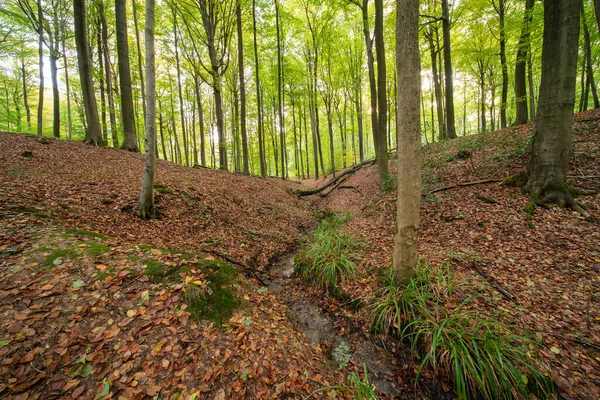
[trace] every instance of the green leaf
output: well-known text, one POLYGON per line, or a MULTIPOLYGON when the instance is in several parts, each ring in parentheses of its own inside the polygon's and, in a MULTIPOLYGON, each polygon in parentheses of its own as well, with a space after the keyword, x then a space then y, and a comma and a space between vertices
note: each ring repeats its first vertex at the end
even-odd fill
POLYGON ((259 288, 257 291, 258 294, 263 294, 267 292, 268 290, 268 288, 263 286, 264 287, 259 288))
POLYGON ((60 259, 55 259, 53 262, 54 265, 60 265, 64 262, 60 259))
POLYGON ((0 341, 0 347, 3 347, 9 344, 11 341, 7 339, 3 339, 1 340, 0 341))
POLYGON ((95 398, 101 398, 107 395, 110 391, 110 383, 105 379, 103 383, 104 383, 104 386, 102 392, 98 393, 95 398))
POLYGON ((529 280, 526 281, 528 282, 526 282, 528 286, 535 286, 535 283, 533 281, 529 280))
POLYGON ((241 377, 241 380, 245 382, 247 381, 248 377, 247 375, 249 371, 249 367, 246 367, 241 377))
POLYGON ((245 319, 242 324, 245 327, 249 327, 252 323, 253 322, 252 318, 249 317, 245 319))
POLYGON ((84 284, 85 283, 81 280, 77 280, 73 282, 72 287, 75 288, 81 288, 84 284))

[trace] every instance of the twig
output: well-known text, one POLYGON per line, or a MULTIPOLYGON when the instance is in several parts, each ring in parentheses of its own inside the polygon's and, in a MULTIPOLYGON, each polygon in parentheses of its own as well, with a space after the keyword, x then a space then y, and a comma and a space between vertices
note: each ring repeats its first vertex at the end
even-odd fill
POLYGON ((430 193, 434 193, 448 190, 459 187, 471 186, 480 184, 489 183, 495 183, 502 182, 502 180, 500 179, 487 179, 485 180, 481 180, 477 181, 469 182, 458 183, 454 185, 438 188, 431 191, 430 193))
POLYGON ((478 266, 474 265, 471 265, 471 269, 472 268, 497 290, 503 295, 507 298, 512 301, 516 301, 517 300, 516 296, 515 296, 502 287, 496 280, 496 279, 490 276, 481 270, 478 266))

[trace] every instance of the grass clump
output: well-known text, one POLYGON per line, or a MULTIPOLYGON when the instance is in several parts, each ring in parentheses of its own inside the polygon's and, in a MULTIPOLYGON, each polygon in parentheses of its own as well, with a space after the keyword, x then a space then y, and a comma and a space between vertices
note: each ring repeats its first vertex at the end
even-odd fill
POLYGON ((297 255, 295 259, 295 267, 304 279, 317 285, 337 297, 343 296, 339 284, 358 275, 359 271, 356 263, 360 257, 353 250, 359 243, 350 235, 338 232, 338 228, 348 220, 348 215, 332 215, 324 219, 315 230, 310 241, 297 255))
POLYGON ((196 320, 207 319, 219 324, 229 319, 233 313, 234 309, 242 303, 236 294, 237 272, 231 265, 218 262, 212 262, 202 266, 207 270, 206 279, 200 286, 191 281, 189 285, 186 285, 185 296, 186 303, 191 314, 196 320))
POLYGON ((477 295, 466 296, 464 288, 451 278, 449 266, 432 270, 431 266, 420 265, 417 274, 405 288, 395 286, 391 273, 387 277, 377 296, 378 300, 371 306, 372 330, 386 334, 391 331, 410 344, 422 357, 419 373, 423 367, 430 366, 436 371, 443 371, 452 376, 459 399, 472 398, 497 399, 530 398, 530 392, 545 398, 553 389, 552 382, 541 370, 540 364, 534 357, 537 344, 528 338, 512 333, 509 328, 497 322, 465 309, 477 295))

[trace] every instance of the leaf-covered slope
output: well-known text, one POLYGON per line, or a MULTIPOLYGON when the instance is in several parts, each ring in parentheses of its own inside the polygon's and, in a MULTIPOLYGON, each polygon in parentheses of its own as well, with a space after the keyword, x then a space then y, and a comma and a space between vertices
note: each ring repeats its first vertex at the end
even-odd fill
MULTIPOLYGON (((477 307, 486 314, 498 314, 499 318, 524 330, 531 330, 541 337, 546 349, 541 354, 559 388, 575 397, 580 393, 596 399, 600 394, 600 233, 598 222, 588 222, 577 214, 553 205, 546 209, 533 206, 530 199, 518 189, 504 186, 499 182, 456 187, 432 193, 435 189, 447 188, 460 183, 492 179, 500 181, 526 166, 531 130, 530 124, 481 135, 467 137, 427 146, 423 151, 423 203, 421 208, 422 234, 419 244, 419 253, 434 264, 450 259, 458 279, 472 280, 484 289, 483 299, 476 300, 477 307), (518 300, 510 301, 494 289, 475 270, 475 266, 494 279, 518 300), (464 160, 458 157, 459 150, 468 150, 472 155, 464 160)), ((370 245, 364 250, 367 284, 349 284, 346 290, 355 297, 370 295, 377 286, 376 273, 380 267, 391 265, 396 203, 396 193, 380 194, 376 166, 360 170, 343 184, 356 189, 334 190, 325 200, 326 206, 341 212, 350 212, 356 217, 347 224, 347 229, 370 245)), ((568 183, 580 194, 576 197, 597 220, 600 216, 600 109, 576 115, 573 125, 574 157, 571 161, 568 183)), ((395 174, 395 165, 392 159, 389 169, 395 174)))
POLYGON ((40 141, 36 136, 0 132, 0 196, 4 202, 3 208, 28 207, 45 214, 65 225, 88 229, 135 244, 144 243, 155 246, 198 251, 226 252, 241 260, 254 258, 260 266, 273 256, 284 251, 296 238, 298 231, 311 227, 314 223, 312 215, 304 203, 289 194, 286 185, 291 185, 276 179, 266 180, 213 170, 187 168, 163 161, 157 161, 155 185, 160 219, 144 223, 137 216, 137 198, 140 189, 143 163, 142 155, 117 150, 87 146, 81 143, 46 139, 40 141))

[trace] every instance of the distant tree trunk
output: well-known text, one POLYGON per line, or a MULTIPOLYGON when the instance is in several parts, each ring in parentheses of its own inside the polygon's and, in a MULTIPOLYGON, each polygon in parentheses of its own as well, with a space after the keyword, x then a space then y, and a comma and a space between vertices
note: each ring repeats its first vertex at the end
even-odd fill
POLYGON ((446 136, 445 131, 444 117, 442 95, 441 83, 440 82, 437 64, 437 54, 433 36, 434 34, 433 25, 429 25, 429 33, 426 33, 426 37, 429 41, 430 53, 432 65, 433 82, 435 94, 438 125, 438 134, 440 139, 445 139, 446 136))
POLYGON ((183 140, 184 151, 185 161, 185 165, 189 167, 189 148, 187 139, 185 117, 181 78, 181 72, 179 56, 178 33, 177 15, 174 3, 171 3, 171 5, 173 20, 174 47, 177 75, 177 84, 179 103, 180 118, 183 140))
POLYGON ((376 143, 378 150, 377 160, 380 184, 383 184, 388 174, 388 147, 386 135, 387 117, 387 95, 386 90, 387 86, 383 23, 384 15, 383 0, 375 0, 375 23, 374 27, 375 43, 377 63, 377 94, 378 98, 377 102, 378 108, 378 139, 376 143))
POLYGON ((594 0, 593 5, 594 3, 595 17, 597 24, 598 30, 600 33, 600 0, 594 0))
POLYGON ((536 101, 535 95, 535 91, 533 75, 533 66, 531 46, 530 44, 528 51, 527 72, 529 99, 529 105, 530 121, 533 121, 535 116, 536 110, 535 100, 536 101))
POLYGON ((198 108, 198 114, 200 130, 200 161, 202 166, 206 166, 205 138, 205 132, 204 115, 201 94, 199 83, 198 75, 194 73, 194 77, 196 100, 198 108))
MULTIPOLYGON (((56 138, 60 138, 60 124, 61 120, 60 105, 60 97, 58 83, 58 69, 57 65, 58 55, 58 51, 52 50, 49 55, 51 78, 52 83, 53 101, 53 136, 56 138)), ((58 44, 55 46, 58 47, 58 44)))
MULTIPOLYGON (((38 24, 38 45, 39 67, 39 78, 40 76, 39 91, 37 113, 37 135, 42 136, 43 134, 43 111, 44 89, 44 82, 43 59, 43 33, 44 35, 43 26, 43 13, 42 4, 41 0, 37 0, 38 24)), ((77 2, 80 0, 75 0, 73 1, 77 2)))
POLYGON ((86 12, 84 0, 73 0, 74 16, 74 28, 76 45, 78 58, 79 72, 82 90, 82 94, 87 124, 85 142, 92 145, 104 145, 101 134, 101 130, 92 78, 92 71, 87 34, 86 12))
POLYGON ((278 122, 280 140, 281 168, 282 178, 286 178, 286 153, 285 132, 283 112, 284 103, 283 102, 283 58, 280 33, 279 1, 275 0, 276 22, 277 54, 278 61, 277 65, 278 73, 278 78, 277 82, 278 90, 278 110, 279 124, 278 122))
POLYGON ((146 100, 145 89, 143 68, 142 54, 141 49, 139 29, 138 25, 137 10, 136 0, 132 0, 133 12, 135 32, 137 52, 138 66, 139 77, 142 97, 142 104, 144 120, 147 112, 146 107, 145 98, 146 100))
POLYGON ((163 115, 162 110, 162 106, 160 100, 158 100, 159 105, 158 106, 158 110, 159 128, 161 140, 161 144, 163 155, 164 160, 168 160, 166 146, 164 135, 163 115))
POLYGON ((308 140, 308 133, 307 120, 306 107, 303 107, 303 116, 304 138, 305 151, 306 161, 305 163, 306 167, 306 177, 310 179, 310 165, 309 161, 308 140))
POLYGON ((451 55, 450 32, 450 20, 448 0, 442 0, 442 26, 444 47, 443 47, 445 82, 446 106, 446 135, 448 139, 456 138, 454 109, 453 92, 453 75, 451 55))
POLYGON ((108 145, 108 130, 106 116, 106 99, 105 86, 104 69, 103 52, 101 36, 101 20, 99 17, 98 21, 97 32, 97 44, 98 48, 97 50, 98 62, 99 66, 98 71, 100 91, 100 101, 101 107, 100 114, 101 122, 102 136, 104 143, 108 145))
POLYGON ((500 120, 500 128, 505 128, 507 125, 507 118, 506 113, 508 90, 508 71, 506 55, 506 43, 505 20, 505 0, 499 0, 497 6, 495 0, 493 0, 492 3, 498 14, 499 20, 499 31, 500 57, 502 73, 501 105, 500 106, 501 111, 500 120))
POLYGON ((112 84, 112 77, 108 45, 108 32, 104 9, 104 5, 102 1, 99 4, 99 10, 101 22, 101 32, 104 61, 106 82, 107 93, 109 108, 109 116, 110 122, 112 143, 114 148, 118 148, 118 131, 116 123, 114 98, 112 84))
POLYGON ((121 148, 130 151, 137 152, 139 151, 137 142, 134 115, 129 58, 127 28, 127 22, 125 0, 115 0, 115 9, 116 27, 119 79, 121 98, 121 120, 123 127, 124 139, 121 148))
POLYGON ((156 218, 156 211, 154 203, 153 187, 155 166, 156 130, 155 66, 154 35, 155 13, 154 15, 155 0, 146 0, 145 48, 146 50, 146 76, 147 96, 146 100, 147 110, 145 125, 145 157, 144 170, 141 191, 139 201, 139 212, 142 219, 156 218))
POLYGON ((396 222, 396 232, 394 241, 393 268, 395 280, 398 284, 406 285, 414 275, 418 261, 417 245, 419 236, 421 189, 421 162, 420 157, 421 149, 419 101, 421 88, 420 79, 420 67, 418 39, 419 19, 419 0, 397 0, 396 66, 398 77, 398 102, 399 110, 396 124, 397 128, 398 170, 403 172, 398 174, 396 222))
POLYGON ((544 26, 542 56, 542 74, 538 110, 534 123, 534 130, 531 156, 526 173, 519 174, 509 180, 510 184, 523 185, 525 190, 534 195, 542 202, 555 202, 561 206, 571 208, 585 215, 587 214, 573 199, 568 190, 566 182, 571 146, 571 130, 575 93, 580 16, 579 0, 545 0, 544 5, 544 26))
POLYGON ((256 12, 256 0, 252 0, 253 31, 253 39, 255 62, 255 78, 257 105, 257 112, 258 118, 257 122, 258 128, 258 133, 260 168, 261 177, 265 178, 267 176, 265 156, 264 145, 264 141, 262 109, 260 90, 260 74, 257 41, 256 12))
MULTIPOLYGON (((26 111, 26 118, 27 122, 28 130, 31 130, 31 114, 28 100, 27 77, 26 73, 24 54, 21 57, 21 70, 22 86, 24 106, 26 111)), ((66 68, 66 62, 65 64, 65 70, 66 68)), ((64 45, 63 50, 64 52, 64 45)), ((69 138, 70 140, 70 135, 69 138)))
POLYGON ((583 1, 580 2, 581 16, 581 22, 583 27, 584 35, 584 50, 587 55, 587 65, 586 63, 587 74, 589 81, 594 103, 594 108, 600 108, 600 104, 597 91, 596 83, 594 77, 594 70, 592 65, 592 61, 591 44, 590 34, 585 16, 585 12, 583 4, 583 1))
POLYGON ((521 33, 518 45, 515 66, 515 87, 516 113, 516 124, 523 124, 528 122, 527 90, 526 85, 526 64, 530 47, 530 28, 535 0, 526 0, 525 9, 521 33))
POLYGON ((242 16, 240 0, 238 0, 236 7, 237 38, 238 40, 238 64, 240 92, 240 111, 241 133, 242 144, 243 164, 243 175, 250 175, 249 165, 248 142, 247 137, 246 114, 246 91, 245 86, 244 63, 243 35, 242 22, 242 16))

